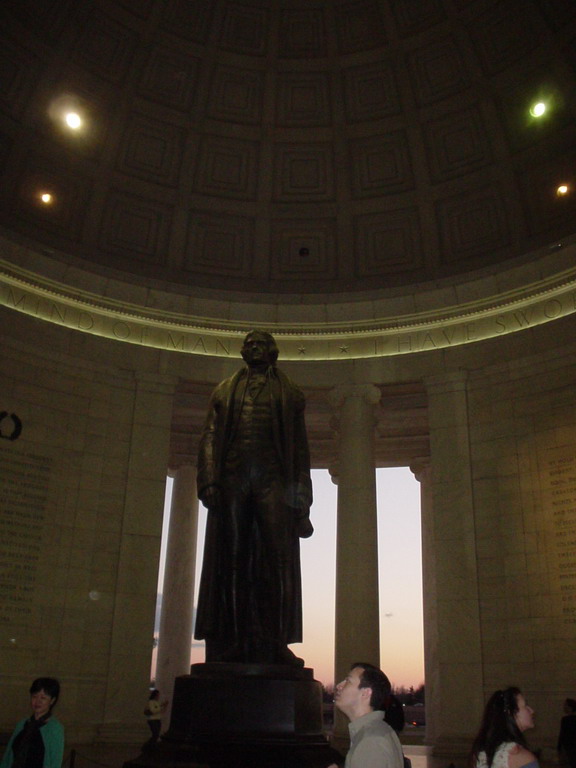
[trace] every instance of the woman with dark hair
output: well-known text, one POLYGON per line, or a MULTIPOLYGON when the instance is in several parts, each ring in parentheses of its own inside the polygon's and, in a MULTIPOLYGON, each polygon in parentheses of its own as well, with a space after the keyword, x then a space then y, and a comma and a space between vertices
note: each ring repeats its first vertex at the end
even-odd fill
POLYGON ((510 687, 504 690, 498 690, 491 696, 486 705, 480 729, 473 745, 469 760, 469 768, 539 768, 537 756, 528 749, 524 732, 534 725, 533 719, 534 711, 527 704, 521 691, 515 687, 510 687))
POLYGON ((61 692, 59 683, 55 678, 42 677, 34 680, 30 688, 32 715, 18 722, 5 750, 1 763, 0 768, 61 768, 64 749, 64 729, 60 722, 51 714, 61 692))

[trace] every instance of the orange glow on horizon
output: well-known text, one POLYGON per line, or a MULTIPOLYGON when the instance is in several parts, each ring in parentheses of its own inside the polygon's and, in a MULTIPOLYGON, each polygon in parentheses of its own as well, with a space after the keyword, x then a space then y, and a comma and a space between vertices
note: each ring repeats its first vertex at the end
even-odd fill
MULTIPOLYGON (((420 518, 420 486, 408 468, 377 470, 380 565, 380 626, 381 666, 395 687, 416 688, 424 682, 420 518)), ((312 537, 301 541, 304 643, 291 645, 291 649, 305 660, 306 666, 313 669, 315 678, 330 688, 334 683, 334 647, 336 520, 337 489, 326 470, 312 470, 315 502, 310 512, 316 532, 312 537)), ((196 572, 196 603, 204 541, 205 509, 200 506, 196 572)), ((204 643, 192 640, 191 663, 204 663, 204 643)), ((168 492, 165 513, 165 527, 167 522, 170 496, 168 492)), ((160 580, 163 578, 164 552, 161 556, 160 580)), ((163 530, 163 553, 167 532, 163 530)))

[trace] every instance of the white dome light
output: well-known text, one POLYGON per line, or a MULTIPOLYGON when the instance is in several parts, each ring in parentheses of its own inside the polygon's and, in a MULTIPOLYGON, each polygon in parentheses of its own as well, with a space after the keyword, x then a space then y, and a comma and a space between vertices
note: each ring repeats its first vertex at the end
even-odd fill
POLYGON ((65 121, 68 126, 73 129, 76 130, 80 128, 82 124, 82 120, 78 114, 74 112, 70 112, 65 115, 65 121))

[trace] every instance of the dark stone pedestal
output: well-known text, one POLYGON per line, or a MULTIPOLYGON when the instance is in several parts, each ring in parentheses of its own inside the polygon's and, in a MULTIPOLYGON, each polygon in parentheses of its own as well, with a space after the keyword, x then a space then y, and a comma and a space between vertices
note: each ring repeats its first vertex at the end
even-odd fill
POLYGON ((175 683, 170 726, 157 746, 125 764, 124 768, 279 768, 324 768, 335 762, 342 762, 342 756, 331 748, 323 734, 322 723, 322 685, 313 679, 313 670, 289 666, 276 665, 224 663, 193 664, 190 675, 176 678, 175 683))

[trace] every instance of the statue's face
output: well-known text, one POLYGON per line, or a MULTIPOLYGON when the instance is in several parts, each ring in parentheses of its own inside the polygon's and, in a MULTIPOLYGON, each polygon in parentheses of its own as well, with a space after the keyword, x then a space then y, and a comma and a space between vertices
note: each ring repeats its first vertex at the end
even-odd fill
POLYGON ((258 333, 252 333, 245 340, 242 349, 242 356, 245 362, 249 365, 258 365, 269 364, 273 361, 270 353, 269 344, 266 337, 258 333))

